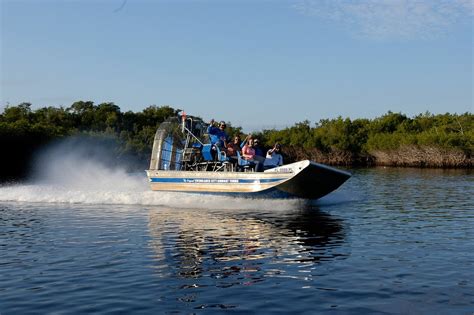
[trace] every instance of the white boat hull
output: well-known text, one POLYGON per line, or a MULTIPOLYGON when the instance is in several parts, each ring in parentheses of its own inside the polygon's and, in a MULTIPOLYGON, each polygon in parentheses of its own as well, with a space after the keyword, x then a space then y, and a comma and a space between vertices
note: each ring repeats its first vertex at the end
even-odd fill
POLYGON ((275 168, 264 172, 210 172, 184 171, 148 170, 147 173, 152 190, 159 191, 166 191, 221 194, 234 194, 252 197, 262 196, 289 197, 317 199, 335 190, 350 177, 349 173, 306 160, 275 168))

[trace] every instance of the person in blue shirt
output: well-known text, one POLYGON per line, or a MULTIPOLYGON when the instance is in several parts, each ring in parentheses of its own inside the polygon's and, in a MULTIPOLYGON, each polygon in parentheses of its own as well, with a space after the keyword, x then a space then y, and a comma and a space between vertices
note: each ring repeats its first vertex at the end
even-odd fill
POLYGON ((207 129, 207 133, 209 134, 211 143, 212 144, 216 145, 220 150, 224 150, 226 148, 229 138, 226 132, 225 131, 226 127, 226 123, 222 120, 219 124, 219 127, 214 126, 214 119, 210 120, 210 124, 207 129))
POLYGON ((260 159, 263 161, 265 158, 264 152, 263 151, 261 147, 260 148, 260 143, 259 139, 255 138, 254 139, 254 144, 255 154, 264 159, 260 159))
POLYGON ((267 151, 266 158, 263 165, 265 170, 273 168, 284 165, 283 164, 283 157, 281 153, 281 146, 279 143, 275 143, 274 147, 271 149, 267 151))

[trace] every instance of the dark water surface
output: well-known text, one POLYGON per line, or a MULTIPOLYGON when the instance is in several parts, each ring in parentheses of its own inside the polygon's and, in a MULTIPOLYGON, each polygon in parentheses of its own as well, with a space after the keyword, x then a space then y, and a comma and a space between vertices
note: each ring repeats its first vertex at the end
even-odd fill
POLYGON ((47 190, 34 186, 0 187, 0 314, 153 313, 178 314, 200 313, 337 314, 474 314, 474 175, 468 171, 377 168, 353 171, 354 176, 335 193, 310 205, 294 201, 267 201, 224 198, 211 200, 204 196, 163 195, 147 192, 139 200, 140 205, 119 204, 128 200, 121 192, 115 192, 47 190), (89 205, 76 200, 94 200, 89 205))

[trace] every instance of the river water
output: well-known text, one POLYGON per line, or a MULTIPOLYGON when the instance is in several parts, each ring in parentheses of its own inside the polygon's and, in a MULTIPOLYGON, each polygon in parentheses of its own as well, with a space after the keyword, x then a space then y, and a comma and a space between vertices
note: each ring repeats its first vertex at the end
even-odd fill
POLYGON ((25 184, 0 186, 0 314, 9 314, 145 313, 188 314, 192 313, 281 314, 474 314, 474 177, 472 171, 381 168, 351 170, 354 176, 338 190, 321 200, 308 203, 300 200, 257 200, 150 192, 143 176, 132 176, 123 172, 97 169, 89 174, 82 169, 64 179, 58 173, 47 180, 25 184))

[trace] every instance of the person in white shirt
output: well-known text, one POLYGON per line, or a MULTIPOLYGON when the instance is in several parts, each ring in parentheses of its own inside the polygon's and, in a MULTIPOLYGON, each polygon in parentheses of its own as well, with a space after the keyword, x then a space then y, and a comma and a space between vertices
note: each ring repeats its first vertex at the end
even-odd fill
POLYGON ((276 143, 273 148, 267 151, 266 158, 264 162, 264 169, 270 169, 279 166, 283 165, 283 158, 280 152, 281 150, 281 145, 278 143, 276 143))

